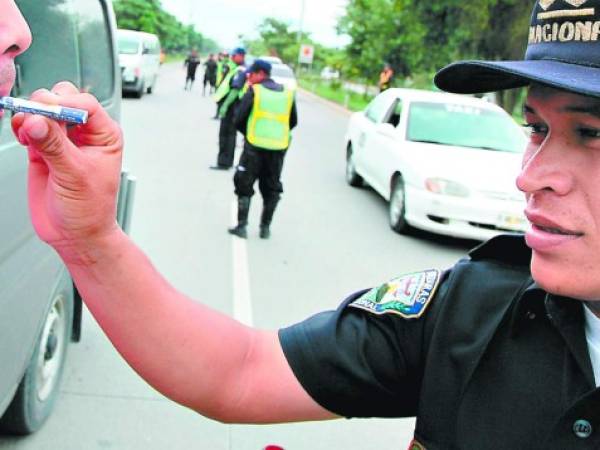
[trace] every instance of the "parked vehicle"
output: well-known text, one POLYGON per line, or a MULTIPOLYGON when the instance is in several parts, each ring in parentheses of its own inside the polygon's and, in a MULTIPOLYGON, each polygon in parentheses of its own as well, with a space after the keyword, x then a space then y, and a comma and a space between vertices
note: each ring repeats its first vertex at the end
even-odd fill
POLYGON ((515 184, 527 138, 526 134, 506 112, 496 105, 476 98, 436 92, 402 89, 389 89, 376 97, 364 111, 356 113, 350 119, 346 137, 346 180, 352 187, 366 182, 389 202, 389 218, 391 229, 404 234, 412 226, 433 232, 457 237, 485 240, 498 233, 523 231, 527 223, 523 212, 525 205, 523 194, 518 191, 515 184))
POLYGON ((274 56, 260 56, 255 59, 260 59, 268 62, 272 64, 284 64, 282 60, 278 57, 274 56))
POLYGON ((156 84, 161 63, 161 46, 158 36, 148 33, 130 30, 119 29, 117 34, 118 38, 119 64, 121 68, 122 78, 122 87, 123 93, 133 93, 136 98, 141 98, 146 93, 151 94, 156 84))
MULTIPOLYGON (((82 302, 65 267, 52 248, 38 239, 31 224, 27 200, 27 153, 16 141, 11 130, 9 113, 5 112, 4 118, 0 119, 0 283, 0 368, 0 428, 4 433, 27 434, 37 430, 49 416, 57 397, 69 341, 79 341, 81 333, 82 302)), ((25 98, 38 88, 51 88, 57 81, 70 80, 97 97, 115 120, 120 116, 120 81, 114 36, 116 28, 110 0, 79 0, 75 2, 54 2, 42 0, 16 0, 32 31, 33 41, 31 48, 16 60, 18 79, 11 95, 25 98)))
POLYGON ((272 64, 271 78, 278 83, 283 85, 287 88, 292 90, 296 90, 298 86, 296 78, 294 73, 292 69, 288 65, 282 64, 272 64))
POLYGON ((325 80, 336 80, 340 78, 340 72, 330 67, 326 67, 324 68, 323 68, 320 74, 320 77, 325 80))

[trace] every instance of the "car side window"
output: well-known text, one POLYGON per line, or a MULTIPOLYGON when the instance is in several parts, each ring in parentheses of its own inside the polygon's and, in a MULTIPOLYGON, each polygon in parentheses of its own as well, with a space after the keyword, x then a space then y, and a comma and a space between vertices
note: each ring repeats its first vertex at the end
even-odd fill
POLYGON ((72 0, 77 2, 77 10, 79 15, 78 40, 80 55, 82 89, 93 94, 101 101, 111 98, 114 91, 115 85, 112 39, 110 35, 110 24, 103 3, 96 0, 72 0))
POLYGON ((385 122, 390 124, 396 127, 399 125, 401 117, 402 111, 402 99, 396 99, 388 112, 385 122))
POLYGON ((375 123, 381 123, 389 110, 390 104, 390 97, 383 95, 379 95, 368 105, 365 114, 368 119, 375 123))
POLYGON ((18 57, 16 61, 19 68, 19 82, 14 94, 25 98, 38 88, 50 88, 56 83, 63 80, 72 81, 75 85, 80 86, 79 63, 77 56, 77 28, 74 19, 69 13, 70 0, 41 1, 37 0, 17 0, 17 4, 28 23, 31 29, 33 40, 30 49, 18 57), (62 30, 58 35, 55 30, 62 30))

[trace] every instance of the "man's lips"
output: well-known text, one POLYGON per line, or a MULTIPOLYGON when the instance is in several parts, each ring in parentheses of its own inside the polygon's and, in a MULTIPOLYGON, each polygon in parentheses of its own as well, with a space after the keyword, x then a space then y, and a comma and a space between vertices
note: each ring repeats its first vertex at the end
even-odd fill
POLYGON ((532 227, 525 233, 526 244, 533 250, 539 252, 549 251, 556 247, 573 241, 583 236, 585 234, 577 230, 569 229, 542 215, 528 211, 524 211, 532 227))
POLYGON ((526 210, 525 213, 526 217, 534 228, 543 232, 559 235, 576 236, 583 236, 584 233, 558 224, 558 223, 540 214, 532 212, 526 210))

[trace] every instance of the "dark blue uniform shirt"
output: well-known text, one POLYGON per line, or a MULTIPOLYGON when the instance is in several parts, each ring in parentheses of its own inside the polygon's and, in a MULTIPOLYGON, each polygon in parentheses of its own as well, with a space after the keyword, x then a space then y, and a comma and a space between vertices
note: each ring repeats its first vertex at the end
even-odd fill
POLYGON ((500 236, 484 244, 443 274, 437 290, 421 318, 408 319, 392 314, 379 315, 349 306, 365 292, 353 294, 335 311, 321 313, 299 324, 280 330, 280 341, 291 368, 308 393, 326 409, 344 417, 417 417, 415 438, 427 450, 456 449, 600 449, 600 390, 596 389, 584 329, 583 303, 546 293, 532 280, 529 269, 531 254, 520 236, 500 236))

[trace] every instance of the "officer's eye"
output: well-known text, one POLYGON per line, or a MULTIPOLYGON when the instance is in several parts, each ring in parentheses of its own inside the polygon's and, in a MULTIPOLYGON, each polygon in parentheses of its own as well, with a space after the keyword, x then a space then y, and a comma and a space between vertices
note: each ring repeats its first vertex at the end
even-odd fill
POLYGON ((594 139, 596 138, 600 138, 600 129, 588 127, 578 127, 577 132, 581 137, 586 138, 594 139))
POLYGON ((548 131, 548 127, 546 125, 539 123, 526 123, 522 126, 529 131, 529 133, 532 137, 537 136, 544 136, 546 135, 548 131))

